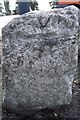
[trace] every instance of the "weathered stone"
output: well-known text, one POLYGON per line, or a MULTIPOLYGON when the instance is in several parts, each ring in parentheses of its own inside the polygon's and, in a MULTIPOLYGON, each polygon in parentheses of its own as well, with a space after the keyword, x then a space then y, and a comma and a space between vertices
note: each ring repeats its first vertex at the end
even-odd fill
POLYGON ((79 27, 78 31, 79 35, 79 47, 78 50, 79 48, 78 54, 80 58, 80 8, 78 14, 79 18, 78 16, 79 27))
POLYGON ((31 12, 23 15, 11 21, 7 26, 3 28, 3 67, 2 65, 3 73, 3 83, 4 101, 4 105, 7 109, 11 109, 17 111, 15 112, 23 113, 27 114, 29 112, 46 108, 53 108, 56 106, 68 104, 70 103, 72 95, 72 83, 74 78, 74 74, 76 70, 77 65, 78 47, 78 43, 77 45, 78 39, 78 10, 75 6, 71 6, 63 9, 53 10, 54 11, 40 12, 31 12))

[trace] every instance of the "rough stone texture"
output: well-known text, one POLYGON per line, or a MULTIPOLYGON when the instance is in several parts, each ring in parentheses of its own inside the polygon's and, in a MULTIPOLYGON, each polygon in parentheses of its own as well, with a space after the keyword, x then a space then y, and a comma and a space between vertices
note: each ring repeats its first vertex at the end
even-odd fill
POLYGON ((52 108, 61 105, 69 104, 71 100, 72 94, 72 83, 74 78, 74 74, 76 70, 77 65, 78 47, 77 43, 78 41, 78 10, 76 7, 72 6, 71 7, 67 7, 63 9, 51 11, 43 12, 34 12, 26 14, 23 15, 18 18, 17 18, 10 22, 7 26, 3 28, 3 67, 2 65, 3 73, 3 78, 4 100, 4 105, 7 109, 11 109, 16 111, 16 112, 28 114, 36 110, 40 110, 46 108, 52 108))
POLYGON ((80 58, 80 8, 78 13, 79 17, 78 19, 79 25, 79 30, 78 28, 79 32, 79 52, 78 53, 80 58))

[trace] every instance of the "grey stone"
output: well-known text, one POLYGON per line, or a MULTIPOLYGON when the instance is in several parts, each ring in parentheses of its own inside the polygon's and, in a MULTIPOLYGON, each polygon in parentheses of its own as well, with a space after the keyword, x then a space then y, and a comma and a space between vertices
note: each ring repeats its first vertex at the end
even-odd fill
POLYGON ((3 28, 3 66, 2 64, 3 74, 2 78, 3 80, 3 85, 4 103, 4 107, 8 109, 14 110, 16 112, 22 113, 24 114, 28 114, 34 111, 39 110, 46 108, 53 108, 57 106, 69 104, 71 102, 72 92, 72 84, 76 70, 77 65, 78 49, 78 10, 75 6, 70 6, 63 9, 58 9, 50 11, 46 11, 30 12, 12 20, 8 25, 3 28))

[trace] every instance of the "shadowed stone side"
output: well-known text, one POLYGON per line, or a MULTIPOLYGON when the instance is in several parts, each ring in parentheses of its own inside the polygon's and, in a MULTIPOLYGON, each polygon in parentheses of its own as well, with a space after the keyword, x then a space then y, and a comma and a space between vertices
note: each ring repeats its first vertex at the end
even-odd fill
POLYGON ((36 110, 40 110, 46 108, 51 108, 62 105, 69 104, 71 100, 72 94, 72 83, 74 78, 74 74, 76 70, 77 65, 78 49, 78 10, 76 7, 72 6, 71 7, 67 7, 63 9, 50 11, 44 12, 46 11, 40 12, 31 12, 23 15, 11 21, 8 25, 3 28, 3 63, 2 70, 3 68, 3 73, 2 80, 3 78, 4 100, 4 106, 5 108, 14 110, 14 111, 19 113, 28 114, 36 110))

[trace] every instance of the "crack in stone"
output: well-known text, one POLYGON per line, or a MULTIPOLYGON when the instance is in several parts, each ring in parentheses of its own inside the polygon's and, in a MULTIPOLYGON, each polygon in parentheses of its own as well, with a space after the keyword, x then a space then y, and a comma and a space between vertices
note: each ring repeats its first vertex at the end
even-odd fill
POLYGON ((44 29, 42 28, 46 27, 50 20, 52 16, 51 14, 50 18, 49 16, 46 22, 45 20, 45 24, 43 24, 41 19, 42 17, 39 18, 40 28, 40 29, 44 29))

